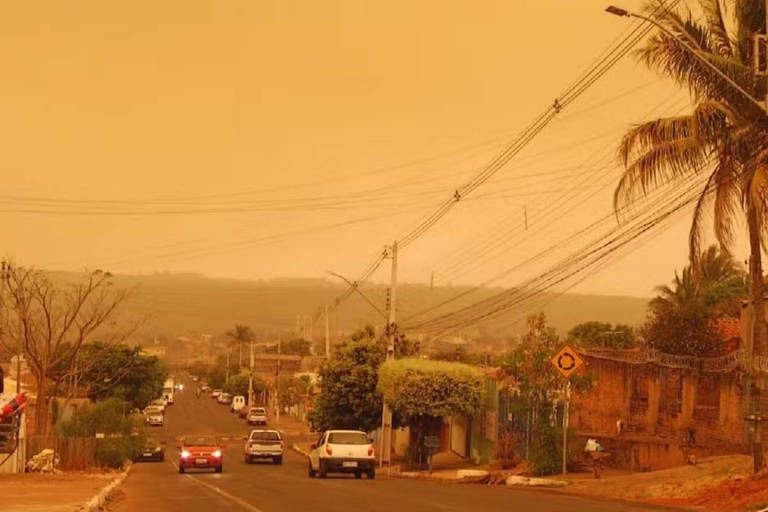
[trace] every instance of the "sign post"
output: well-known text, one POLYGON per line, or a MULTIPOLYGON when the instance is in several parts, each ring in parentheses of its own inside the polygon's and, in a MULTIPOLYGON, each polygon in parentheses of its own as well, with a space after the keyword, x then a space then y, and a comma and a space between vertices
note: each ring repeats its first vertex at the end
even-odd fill
POLYGON ((566 345, 549 361, 565 380, 563 394, 563 425, 562 460, 562 474, 566 476, 567 470, 567 438, 569 418, 570 395, 571 389, 570 378, 573 373, 585 363, 572 346, 566 345))
POLYGON ((428 453, 429 473, 432 474, 432 458, 433 454, 440 446, 440 440, 438 436, 424 436, 424 445, 428 453))

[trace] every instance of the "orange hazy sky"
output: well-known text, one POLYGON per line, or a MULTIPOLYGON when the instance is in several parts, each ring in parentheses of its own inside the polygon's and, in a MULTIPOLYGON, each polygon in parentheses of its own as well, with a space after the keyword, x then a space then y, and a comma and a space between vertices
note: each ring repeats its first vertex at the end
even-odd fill
MULTIPOLYGON (((0 160, 4 199, 0 209, 5 253, 19 262, 54 269, 106 268, 116 272, 180 271, 232 277, 323 276, 327 268, 354 278, 385 244, 407 231, 478 170, 562 92, 630 23, 602 12, 607 0, 341 1, 218 1, 182 0, 114 2, 59 1, 5 2, 0 18, 0 160)), ((567 110, 517 158, 426 235, 401 253, 401 277, 406 281, 427 282, 433 271, 438 284, 479 283, 611 211, 612 188, 621 169, 614 155, 618 141, 625 128, 645 118, 685 111, 687 96, 627 58, 567 110), (563 198, 580 190, 591 195, 568 206, 563 198), (531 223, 527 232, 519 227, 526 209, 531 223)), ((612 294, 648 295, 686 262, 687 215, 658 236, 579 285, 575 290, 612 294)), ((527 267, 497 283, 510 286, 541 268, 527 267)), ((625 0, 624 7, 639 8, 642 0, 625 0)))

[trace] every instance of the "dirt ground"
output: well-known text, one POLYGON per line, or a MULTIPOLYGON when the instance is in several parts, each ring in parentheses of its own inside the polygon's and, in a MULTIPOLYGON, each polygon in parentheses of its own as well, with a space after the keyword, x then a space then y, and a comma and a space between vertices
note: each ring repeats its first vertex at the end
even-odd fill
MULTIPOLYGON (((600 479, 578 479, 566 488, 566 492, 592 496, 600 496, 682 506, 698 506, 705 507, 709 510, 746 510, 743 506, 739 508, 723 508, 724 503, 734 503, 729 497, 731 489, 740 494, 740 501, 747 501, 740 489, 751 481, 750 475, 752 464, 751 458, 744 455, 730 455, 701 459, 697 464, 653 472, 608 477, 600 479)), ((768 486, 768 480, 762 480, 763 490, 768 486)), ((760 487, 759 483, 755 483, 755 489, 760 487)), ((748 492, 748 486, 742 490, 748 492)))
POLYGON ((76 510, 95 495, 115 477, 116 473, 90 473, 75 472, 50 475, 32 474, 8 474, 0 473, 0 495, 4 496, 2 508, 3 512, 59 512, 76 510))

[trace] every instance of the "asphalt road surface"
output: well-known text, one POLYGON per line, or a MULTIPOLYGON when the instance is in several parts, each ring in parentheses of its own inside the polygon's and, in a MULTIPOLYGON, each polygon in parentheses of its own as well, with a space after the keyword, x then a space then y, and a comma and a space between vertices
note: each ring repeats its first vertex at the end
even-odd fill
POLYGON ((437 511, 627 512, 670 510, 657 507, 609 501, 587 499, 550 491, 518 489, 499 486, 460 485, 448 483, 386 478, 382 475, 375 480, 355 479, 351 476, 330 476, 326 479, 310 479, 307 474, 307 460, 302 456, 286 448, 283 466, 264 463, 245 465, 242 440, 229 441, 224 451, 223 473, 217 474, 210 470, 181 474, 177 470, 178 451, 175 438, 182 435, 199 434, 215 434, 221 436, 243 436, 248 430, 243 420, 205 394, 196 399, 192 381, 183 383, 187 389, 176 395, 175 404, 167 409, 165 427, 154 427, 154 434, 167 441, 166 460, 162 463, 136 463, 108 510, 115 512, 150 512, 231 511, 235 512, 330 511, 432 512, 437 511))

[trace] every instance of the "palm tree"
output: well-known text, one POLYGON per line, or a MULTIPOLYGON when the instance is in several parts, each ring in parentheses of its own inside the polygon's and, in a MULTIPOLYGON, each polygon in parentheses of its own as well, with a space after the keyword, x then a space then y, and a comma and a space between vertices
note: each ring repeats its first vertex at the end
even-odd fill
POLYGON ((617 209, 661 183, 681 183, 696 175, 706 178, 697 198, 689 238, 691 260, 695 263, 699 256, 705 217, 712 211, 715 236, 725 252, 732 246, 735 226, 745 217, 749 236, 751 293, 754 306, 754 353, 768 355, 768 332, 765 321, 761 256, 761 243, 766 241, 768 205, 768 119, 764 111, 705 64, 679 41, 684 40, 702 56, 755 97, 765 95, 765 80, 756 78, 752 69, 752 36, 765 28, 764 0, 733 0, 726 11, 720 0, 698 0, 704 17, 700 20, 679 10, 667 8, 661 0, 649 5, 648 13, 676 37, 659 30, 637 54, 641 62, 689 89, 694 105, 691 114, 659 119, 634 126, 624 135, 619 151, 625 166, 625 172, 615 191, 614 203, 617 209))
POLYGON ((252 340, 254 336, 252 329, 246 325, 236 324, 233 330, 229 331, 227 334, 238 347, 239 351, 238 368, 242 368, 242 347, 244 343, 252 340))
POLYGON ((693 305, 715 317, 738 315, 739 302, 746 292, 744 273, 731 256, 714 245, 709 247, 684 268, 680 275, 676 271, 672 286, 664 285, 655 288, 659 295, 651 301, 651 309, 657 311, 682 310, 693 305))

